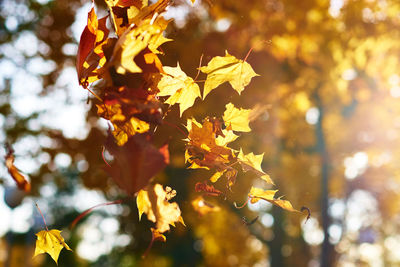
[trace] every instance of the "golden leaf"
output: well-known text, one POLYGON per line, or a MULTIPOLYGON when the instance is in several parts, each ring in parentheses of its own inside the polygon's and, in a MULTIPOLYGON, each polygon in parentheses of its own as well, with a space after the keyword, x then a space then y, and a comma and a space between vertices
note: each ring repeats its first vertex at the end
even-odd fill
POLYGON ((298 210, 294 209, 292 205, 289 201, 280 199, 281 198, 275 199, 274 197, 275 193, 279 190, 264 190, 260 188, 258 188, 252 187, 248 195, 251 199, 251 203, 255 203, 257 202, 261 199, 265 200, 269 202, 286 210, 294 212, 299 212, 298 210))
POLYGON ((224 129, 223 128, 222 132, 224 136, 219 135, 219 136, 216 137, 216 144, 220 146, 225 146, 230 143, 236 140, 239 136, 235 134, 234 133, 233 131, 224 129))
POLYGON ((165 73, 162 78, 158 84, 158 87, 160 91, 157 95, 160 96, 171 96, 164 102, 171 105, 178 103, 180 110, 180 116, 182 116, 183 112, 190 107, 193 106, 194 102, 197 97, 201 97, 200 90, 199 86, 196 84, 192 78, 187 76, 181 69, 178 62, 177 67, 164 67, 163 69, 165 73))
POLYGON ((237 157, 242 167, 243 171, 252 171, 257 174, 260 178, 269 183, 274 184, 271 178, 262 170, 261 165, 263 158, 264 154, 256 155, 252 153, 252 152, 246 155, 243 152, 241 148, 237 157))
POLYGON ((141 219, 142 214, 145 213, 148 219, 156 224, 156 229, 161 233, 168 231, 170 229, 170 225, 175 226, 175 222, 180 222, 184 225, 183 219, 181 216, 181 212, 177 203, 175 202, 171 203, 168 201, 171 197, 171 189, 164 190, 161 184, 157 184, 146 187, 148 188, 139 191, 137 198, 137 205, 139 213, 139 219, 141 219))
POLYGON ((244 88, 244 87, 248 85, 253 77, 258 76, 247 62, 240 60, 235 57, 231 55, 226 51, 226 55, 223 57, 219 56, 212 58, 208 65, 200 68, 202 72, 207 74, 207 78, 204 87, 203 99, 214 89, 220 85, 225 82, 229 82, 235 91, 236 90, 240 95, 244 88))
POLYGON ((245 132, 249 132, 252 130, 249 126, 250 119, 251 109, 244 109, 240 108, 240 109, 236 108, 232 103, 230 103, 226 105, 226 109, 223 116, 223 119, 228 130, 238 131, 245 132))
POLYGON ((41 231, 40 232, 36 234, 37 238, 35 251, 34 256, 34 257, 40 254, 44 253, 48 253, 57 264, 58 258, 60 253, 63 248, 65 248, 68 250, 72 251, 69 247, 64 241, 64 238, 60 235, 61 231, 59 230, 54 229, 49 231, 45 230, 41 231))

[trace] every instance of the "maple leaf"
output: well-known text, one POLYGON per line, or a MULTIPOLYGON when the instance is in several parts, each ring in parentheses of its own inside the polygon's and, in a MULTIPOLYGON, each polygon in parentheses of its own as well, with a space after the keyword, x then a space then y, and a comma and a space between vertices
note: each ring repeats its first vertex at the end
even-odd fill
POLYGON ((203 95, 203 99, 214 89, 220 85, 225 82, 229 82, 235 91, 236 90, 240 95, 244 88, 244 87, 248 85, 253 77, 258 76, 254 71, 250 65, 250 64, 231 55, 226 51, 226 55, 223 57, 219 56, 212 58, 208 65, 200 68, 200 71, 207 74, 207 77, 205 82, 203 95))
POLYGON ((201 216, 202 216, 211 212, 215 212, 220 211, 220 209, 219 207, 204 200, 205 199, 201 196, 199 196, 191 202, 191 204, 195 211, 201 216))
POLYGON ((187 142, 188 142, 187 147, 185 154, 185 160, 191 164, 190 168, 215 168, 219 171, 223 170, 227 168, 226 164, 230 162, 233 158, 233 153, 231 149, 227 147, 217 145, 216 140, 213 124, 207 119, 202 124, 198 123, 195 119, 187 119, 187 128, 189 132, 187 142))
POLYGON ((34 256, 34 257, 40 254, 44 253, 48 253, 57 264, 58 264, 58 260, 60 252, 64 248, 68 250, 72 251, 69 247, 65 242, 63 237, 61 235, 61 231, 59 230, 54 229, 52 230, 43 230, 36 234, 37 238, 35 251, 34 256))
POLYGON ((88 13, 88 18, 87 25, 83 31, 80 40, 78 49, 76 66, 78 77, 79 84, 86 88, 87 88, 88 84, 95 81, 99 79, 97 71, 97 68, 105 64, 105 59, 102 47, 107 41, 109 31, 106 26, 108 16, 102 18, 98 20, 93 6, 88 13))
POLYGON ((16 183, 19 189, 28 192, 31 190, 31 186, 29 182, 27 181, 25 177, 18 169, 14 164, 15 157, 14 159, 14 157, 12 148, 9 146, 7 146, 8 153, 6 154, 5 159, 5 164, 9 173, 12 177, 16 183))
POLYGON ((110 65, 114 65, 116 72, 120 74, 125 74, 126 72, 135 73, 142 73, 143 71, 137 64, 134 59, 142 51, 149 46, 154 50, 156 45, 160 44, 160 39, 163 33, 164 26, 159 26, 163 24, 151 23, 151 19, 146 19, 148 20, 143 21, 138 25, 136 27, 130 28, 123 33, 115 45, 110 62, 110 65))
POLYGON ((147 135, 142 134, 138 134, 129 138, 125 145, 119 146, 114 142, 113 138, 109 136, 106 143, 106 148, 114 157, 114 162, 108 167, 107 165, 106 169, 120 188, 126 191, 129 195, 133 195, 148 184, 151 178, 163 169, 169 162, 168 145, 165 145, 158 149, 150 142, 147 135))
POLYGON ((159 233, 163 233, 170 230, 170 225, 175 226, 175 222, 180 222, 185 225, 178 205, 176 202, 170 203, 169 200, 175 196, 176 192, 168 187, 164 190, 162 185, 158 184, 153 185, 149 185, 147 188, 140 190, 137 196, 137 205, 139 213, 139 221, 143 213, 147 214, 147 219, 155 223, 156 223, 156 228, 159 233))
POLYGON ((236 140, 239 136, 235 134, 232 130, 223 129, 222 132, 224 136, 219 135, 219 136, 216 137, 216 144, 220 146, 225 146, 230 143, 236 140))
POLYGON ((113 22, 114 27, 115 31, 118 36, 122 35, 129 27, 133 22, 133 18, 137 16, 142 9, 148 5, 148 1, 146 0, 104 0, 109 8, 113 22))
POLYGON ((200 90, 199 86, 196 84, 192 78, 187 76, 181 69, 178 62, 177 67, 162 67, 165 73, 162 78, 158 84, 158 87, 160 91, 156 96, 171 96, 164 102, 171 105, 173 105, 178 102, 180 110, 180 116, 182 116, 183 112, 190 107, 193 106, 194 102, 197 97, 201 97, 200 90))
POLYGON ((255 203, 262 199, 267 201, 286 210, 294 212, 299 212, 298 210, 294 209, 292 205, 289 201, 285 200, 282 200, 281 197, 280 197, 276 199, 274 197, 276 193, 279 190, 264 190, 260 188, 258 188, 252 187, 248 195, 251 199, 251 203, 255 203))
POLYGON ((223 119, 228 130, 238 131, 245 132, 249 132, 252 130, 249 126, 250 119, 250 115, 252 111, 251 109, 244 109, 240 108, 240 109, 236 108, 231 102, 226 105, 226 109, 223 116, 223 119))
POLYGON ((261 165, 263 158, 264 153, 259 155, 256 155, 252 153, 252 152, 246 155, 243 152, 241 148, 237 157, 242 167, 243 171, 251 171, 257 174, 262 179, 267 182, 271 184, 274 184, 271 178, 262 170, 261 165))

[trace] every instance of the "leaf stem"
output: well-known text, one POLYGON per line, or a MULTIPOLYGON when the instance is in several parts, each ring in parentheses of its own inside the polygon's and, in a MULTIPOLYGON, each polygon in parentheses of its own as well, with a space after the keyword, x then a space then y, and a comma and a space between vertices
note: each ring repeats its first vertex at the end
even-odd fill
POLYGON ((202 64, 203 54, 202 54, 200 58, 200 60, 197 74, 194 79, 195 82, 198 77, 200 73, 200 69, 202 64))
POLYGON ((244 207, 249 203, 247 202, 251 199, 250 198, 249 196, 245 203, 241 206, 237 206, 236 202, 234 202, 234 204, 235 208, 240 209, 244 207))
POLYGON ((37 203, 35 203, 35 205, 39 212, 43 220, 44 225, 46 229, 46 231, 50 231, 49 230, 46 223, 44 216, 39 207, 37 203))
POLYGON ((96 208, 109 205, 120 204, 124 201, 122 200, 116 200, 114 201, 108 202, 99 204, 92 207, 86 210, 76 217, 72 223, 71 222, 70 229, 73 229, 78 222, 85 216, 91 212, 96 208))
POLYGON ((94 96, 102 103, 103 103, 103 100, 89 88, 85 88, 94 96))
POLYGON ((102 158, 106 165, 111 168, 110 164, 106 161, 104 153, 105 153, 105 146, 102 146, 102 158))

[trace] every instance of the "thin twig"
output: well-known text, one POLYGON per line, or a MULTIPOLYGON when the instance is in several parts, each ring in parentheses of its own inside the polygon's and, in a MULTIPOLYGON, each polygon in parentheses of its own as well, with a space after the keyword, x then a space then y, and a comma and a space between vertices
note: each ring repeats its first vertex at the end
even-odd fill
POLYGON ((50 231, 49 230, 46 223, 45 219, 42 212, 41 211, 37 203, 35 203, 35 205, 39 212, 42 217, 44 224, 44 225, 46 229, 46 231, 50 231))

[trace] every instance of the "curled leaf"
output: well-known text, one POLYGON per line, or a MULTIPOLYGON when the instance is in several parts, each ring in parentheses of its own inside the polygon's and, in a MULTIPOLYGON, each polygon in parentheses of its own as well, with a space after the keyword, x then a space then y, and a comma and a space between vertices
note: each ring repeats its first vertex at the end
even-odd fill
POLYGON ((195 191, 198 192, 203 192, 208 195, 213 196, 218 196, 223 194, 224 193, 219 190, 215 189, 214 186, 210 185, 206 185, 208 184, 205 182, 201 183, 199 181, 195 186, 195 191))
POLYGON ((258 188, 252 187, 251 190, 248 195, 251 199, 251 203, 255 203, 259 201, 261 199, 269 202, 283 209, 294 212, 299 212, 298 210, 294 209, 292 205, 289 201, 285 200, 283 200, 280 198, 274 198, 275 194, 278 190, 264 190, 260 188, 258 188))
POLYGON ((16 183, 19 189, 24 191, 26 192, 30 192, 31 186, 30 184, 25 177, 18 169, 14 164, 14 157, 12 148, 7 146, 8 152, 5 157, 5 164, 9 173, 12 177, 16 183))

